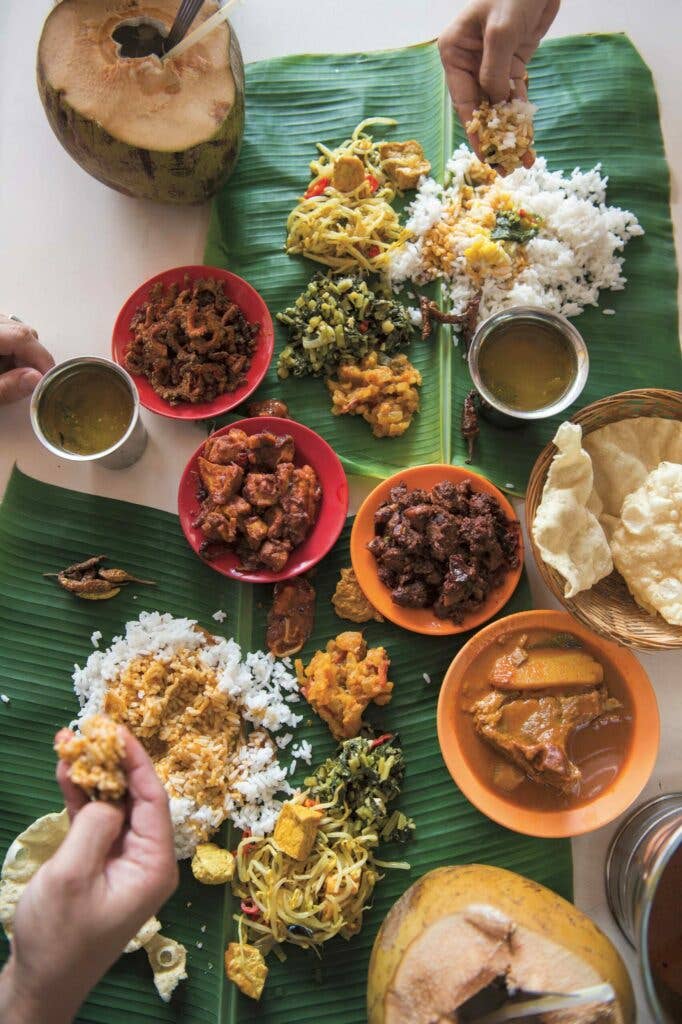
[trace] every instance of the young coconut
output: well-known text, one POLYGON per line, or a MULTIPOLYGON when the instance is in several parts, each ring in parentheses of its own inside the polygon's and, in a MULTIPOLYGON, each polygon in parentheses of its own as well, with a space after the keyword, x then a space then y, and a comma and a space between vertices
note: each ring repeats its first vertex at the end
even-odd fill
POLYGON ((502 975, 509 983, 523 989, 566 992, 607 982, 617 994, 615 1000, 594 1008, 582 1007, 579 1018, 564 1010, 561 1019, 586 1024, 633 1024, 635 1016, 634 998, 628 972, 613 945, 586 915, 545 887, 509 871, 491 866, 475 864, 440 868, 426 874, 403 894, 384 920, 373 947, 368 974, 368 1024, 424 1024, 455 1019, 457 1007, 502 975))
MULTIPOLYGON (((62 0, 48 13, 38 46, 37 73, 39 92, 51 127, 66 150, 84 170, 107 185, 130 196, 180 204, 201 203, 213 195, 230 174, 238 158, 244 123, 244 87, 243 64, 238 41, 227 21, 179 56, 162 61, 158 55, 126 56, 141 51, 128 42, 140 26, 150 26, 151 38, 167 35, 178 8, 178 0, 62 0)), ((206 0, 192 27, 197 27, 219 9, 215 0, 206 0)))

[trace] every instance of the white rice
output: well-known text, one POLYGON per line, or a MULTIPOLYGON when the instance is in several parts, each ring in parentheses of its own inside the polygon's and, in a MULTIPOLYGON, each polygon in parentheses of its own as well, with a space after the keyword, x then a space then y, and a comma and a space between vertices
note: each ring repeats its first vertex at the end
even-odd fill
POLYGON ((99 648, 99 642, 102 638, 102 634, 100 630, 95 630, 91 635, 90 639, 92 644, 95 648, 99 648))
MULTIPOLYGON (((300 700, 296 678, 270 653, 250 652, 243 658, 239 645, 232 639, 216 637, 216 643, 207 646, 203 634, 195 629, 195 620, 153 612, 142 612, 138 619, 127 622, 124 636, 114 637, 109 648, 92 652, 83 668, 74 665, 73 682, 81 706, 79 721, 102 710, 109 683, 120 676, 134 658, 147 655, 165 661, 181 650, 198 651, 200 659, 217 674, 219 687, 231 696, 245 719, 256 727, 273 734, 285 727, 295 728, 303 718, 289 707, 300 700)), ((291 789, 287 781, 287 770, 277 762, 275 743, 266 742, 261 744, 246 744, 240 747, 236 760, 237 766, 231 777, 231 795, 226 798, 225 810, 237 827, 250 830, 255 835, 270 834, 282 804, 277 794, 290 795, 291 789)), ((220 815, 208 807, 197 806, 191 798, 172 796, 169 800, 178 860, 191 855, 198 841, 192 824, 218 827, 220 815)), ((309 761, 312 751, 309 742, 303 740, 294 756, 309 761)), ((293 740, 292 732, 276 738, 282 748, 293 740)))
POLYGON ((226 611, 220 609, 214 612, 212 616, 213 620, 222 624, 226 620, 227 616, 226 611))
MULTIPOLYGON (((503 179, 503 187, 517 206, 542 217, 543 223, 537 235, 524 245, 528 264, 511 282, 488 276, 483 283, 478 319, 483 319, 500 309, 519 304, 542 306, 570 317, 577 316, 587 305, 597 305, 600 290, 622 291, 627 280, 622 274, 623 258, 619 254, 630 239, 644 233, 633 213, 606 205, 607 177, 601 175, 601 164, 583 173, 578 167, 569 174, 549 171, 545 159, 539 156, 530 169, 519 167, 503 179)), ((389 269, 389 280, 395 289, 407 280, 423 284, 427 280, 421 258, 421 239, 442 216, 445 204, 456 195, 476 157, 462 144, 447 163, 448 184, 442 187, 432 178, 422 179, 415 199, 409 208, 407 226, 416 238, 393 253, 389 269)), ((462 312, 476 292, 476 286, 465 270, 466 262, 462 253, 454 252, 451 272, 446 276, 453 312, 462 312)))

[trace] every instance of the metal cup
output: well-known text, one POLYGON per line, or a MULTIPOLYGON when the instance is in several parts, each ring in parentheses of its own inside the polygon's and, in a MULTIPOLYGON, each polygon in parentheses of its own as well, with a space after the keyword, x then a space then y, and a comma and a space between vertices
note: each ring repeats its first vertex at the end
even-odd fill
POLYGON ((140 416, 139 396, 132 378, 122 367, 110 360, 93 356, 71 358, 56 366, 43 376, 33 393, 30 406, 30 415, 33 431, 45 448, 61 458, 76 462, 97 464, 109 469, 118 469, 127 468, 139 460, 147 445, 147 433, 140 416), (40 423, 40 410, 41 402, 51 384, 62 375, 80 368, 95 365, 104 366, 108 370, 117 374, 124 383, 132 399, 133 409, 130 422, 125 433, 114 445, 103 451, 85 455, 77 454, 56 446, 44 435, 40 423))
MULTIPOLYGON (((662 876, 675 855, 682 856, 682 792, 661 796, 643 804, 626 820, 610 844, 605 867, 606 892, 611 912, 628 942, 639 951, 639 960, 646 997, 656 1024, 679 1024, 681 1019, 682 998, 666 990, 655 978, 650 957, 649 936, 652 914, 662 876)), ((682 893, 678 893, 676 907, 671 908, 679 921, 682 917, 682 893)))
POLYGON ((570 321, 563 316, 540 307, 526 306, 513 306, 495 313, 480 324, 471 342, 468 352, 468 364, 473 383, 481 398, 481 412, 490 421, 502 427, 518 427, 529 421, 548 418, 561 412, 576 400, 585 386, 589 369, 589 358, 587 348, 581 334, 570 321), (560 333, 573 352, 576 366, 574 379, 563 395, 553 403, 536 410, 519 410, 505 404, 488 390, 481 378, 478 363, 480 351, 486 339, 499 328, 515 322, 536 323, 551 327, 560 333))

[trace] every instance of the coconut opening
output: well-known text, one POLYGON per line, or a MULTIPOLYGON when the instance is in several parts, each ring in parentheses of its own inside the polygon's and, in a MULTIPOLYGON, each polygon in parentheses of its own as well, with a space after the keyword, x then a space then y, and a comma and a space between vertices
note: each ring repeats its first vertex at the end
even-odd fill
POLYGON ((125 20, 118 24, 111 34, 112 39, 116 45, 116 52, 118 57, 128 59, 138 59, 154 55, 161 57, 164 51, 164 42, 168 34, 167 26, 162 22, 152 18, 139 17, 125 20))

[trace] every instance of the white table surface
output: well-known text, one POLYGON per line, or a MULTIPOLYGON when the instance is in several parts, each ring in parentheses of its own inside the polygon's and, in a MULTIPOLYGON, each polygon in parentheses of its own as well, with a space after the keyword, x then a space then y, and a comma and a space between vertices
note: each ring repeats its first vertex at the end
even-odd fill
MULTIPOLYGON (((0 310, 16 313, 35 326, 58 360, 85 353, 108 355, 111 327, 122 301, 141 282, 164 267, 201 262, 209 209, 173 209, 122 197, 84 174, 58 144, 46 121, 34 82, 35 48, 43 18, 50 6, 48 0, 0 0, 0 310)), ((232 16, 247 61, 296 52, 344 51, 405 45, 436 36, 462 5, 461 0, 373 0, 246 0, 232 16)), ((145 414, 151 441, 141 462, 121 474, 53 459, 33 438, 28 421, 27 402, 0 410, 0 494, 16 459, 23 470, 49 483, 174 510, 178 474, 201 436, 197 428, 145 414)), ((565 0, 550 36, 593 31, 627 31, 653 70, 660 101, 667 156, 673 173, 673 211, 680 265, 682 215, 679 170, 682 160, 682 121, 677 104, 681 83, 679 61, 671 60, 671 41, 682 39, 682 3, 678 0, 565 0)), ((679 695, 682 656, 671 654, 641 657, 656 689, 663 723, 660 756, 645 796, 681 788, 682 706, 679 695)), ((615 825, 573 841, 576 902, 616 941, 628 962, 639 999, 641 1024, 652 1021, 642 1001, 635 959, 611 919, 605 901, 602 875, 605 850, 615 825)), ((530 566, 536 607, 555 605, 530 566)), ((352 488, 357 498, 367 486, 361 483, 352 488)))

